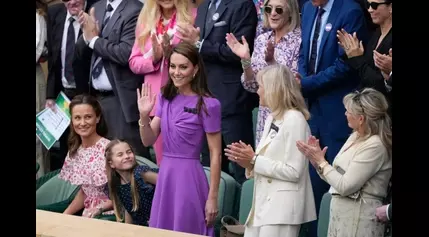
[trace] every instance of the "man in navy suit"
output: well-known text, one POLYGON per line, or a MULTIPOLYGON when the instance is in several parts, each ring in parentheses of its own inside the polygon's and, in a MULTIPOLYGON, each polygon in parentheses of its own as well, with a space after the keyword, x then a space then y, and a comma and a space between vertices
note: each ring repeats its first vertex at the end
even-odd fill
MULTIPOLYGON (((338 43, 336 30, 344 29, 348 32, 356 32, 359 39, 366 41, 368 34, 363 11, 356 0, 312 0, 305 3, 302 10, 302 40, 299 61, 299 73, 296 77, 300 80, 303 94, 307 101, 311 116, 309 123, 313 135, 319 139, 321 147, 327 146, 326 160, 331 163, 336 155, 347 139, 351 132, 345 116, 345 109, 342 101, 344 96, 357 88, 359 80, 356 73, 341 60, 345 53, 338 43)), ((315 168, 310 165, 310 173, 317 211, 318 212, 323 194, 328 191, 329 185, 320 178, 315 168)), ((309 237, 317 236, 317 221, 311 223, 309 237)))

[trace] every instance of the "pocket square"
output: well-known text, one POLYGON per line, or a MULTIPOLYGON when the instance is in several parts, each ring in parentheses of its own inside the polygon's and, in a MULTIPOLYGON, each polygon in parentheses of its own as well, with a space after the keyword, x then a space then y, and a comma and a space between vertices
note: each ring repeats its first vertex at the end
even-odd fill
POLYGON ((216 23, 215 22, 214 27, 218 27, 223 26, 227 24, 225 21, 221 21, 216 23))

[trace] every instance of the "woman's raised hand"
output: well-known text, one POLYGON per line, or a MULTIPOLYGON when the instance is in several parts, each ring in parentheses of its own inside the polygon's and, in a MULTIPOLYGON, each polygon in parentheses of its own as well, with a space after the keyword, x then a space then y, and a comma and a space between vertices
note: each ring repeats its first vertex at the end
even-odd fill
POLYGON ((149 116, 149 114, 152 110, 155 104, 156 98, 156 94, 153 94, 151 89, 151 85, 149 84, 143 83, 140 91, 137 87, 137 99, 138 109, 141 117, 142 116, 149 116))

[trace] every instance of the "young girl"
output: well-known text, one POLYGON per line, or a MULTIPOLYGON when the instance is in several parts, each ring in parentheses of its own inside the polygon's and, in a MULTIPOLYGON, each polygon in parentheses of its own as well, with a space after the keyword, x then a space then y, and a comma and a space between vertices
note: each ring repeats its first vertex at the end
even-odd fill
POLYGON ((158 169, 152 169, 146 165, 138 165, 133 151, 129 144, 120 140, 113 140, 107 145, 105 150, 106 162, 106 167, 108 179, 108 190, 111 201, 112 200, 116 218, 118 222, 122 222, 125 216, 125 223, 141 225, 147 226, 150 214, 152 201, 154 193, 158 169), (123 215, 123 211, 125 208, 125 215, 123 215))

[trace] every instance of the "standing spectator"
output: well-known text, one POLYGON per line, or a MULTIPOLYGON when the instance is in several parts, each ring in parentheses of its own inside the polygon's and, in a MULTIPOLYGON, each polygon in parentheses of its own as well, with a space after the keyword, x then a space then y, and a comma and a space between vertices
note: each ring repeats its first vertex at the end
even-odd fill
MULTIPOLYGON (((392 99, 389 95, 388 90, 385 85, 385 81, 383 71, 378 68, 375 63, 377 59, 382 68, 384 66, 383 61, 388 55, 392 47, 392 0, 368 0, 368 12, 370 13, 373 23, 378 26, 368 43, 364 46, 355 33, 342 30, 337 32, 340 45, 344 50, 347 56, 345 61, 348 65, 357 71, 360 78, 360 88, 364 88, 371 87, 383 93, 387 98, 390 104, 392 99)), ((384 68, 385 75, 389 75, 391 71, 391 65, 390 68, 384 68)))
POLYGON ((332 195, 330 206, 328 237, 347 236, 361 237, 374 236, 384 236, 385 224, 376 220, 376 208, 381 206, 383 200, 387 195, 387 189, 392 172, 392 136, 390 116, 387 114, 388 104, 383 94, 372 88, 367 88, 362 91, 348 94, 343 101, 349 126, 354 130, 337 155, 332 163, 326 160, 326 151, 330 149, 325 145, 322 150, 319 141, 313 135, 308 141, 302 140, 297 142, 298 149, 309 159, 311 163, 317 170, 321 178, 330 185, 329 191, 332 195))
MULTIPOLYGON (((61 91, 71 100, 77 95, 85 92, 89 92, 87 84, 89 75, 90 58, 77 58, 75 52, 75 44, 82 31, 78 22, 78 15, 80 11, 85 10, 86 0, 70 0, 59 4, 55 4, 49 7, 48 14, 48 72, 46 92, 46 108, 55 109, 55 100, 61 91)), ((68 151, 67 140, 70 133, 70 128, 68 127, 59 139, 59 151, 55 156, 53 151, 51 151, 50 170, 55 170, 61 168, 68 151)))
MULTIPOLYGON (((298 69, 299 48, 301 43, 301 38, 300 19, 297 0, 268 0, 265 6, 264 17, 264 26, 273 30, 265 33, 264 33, 257 38, 255 42, 255 51, 250 56, 250 48, 245 38, 241 44, 233 34, 227 34, 227 44, 235 54, 241 58, 242 66, 244 71, 241 78, 243 86, 248 92, 256 93, 258 89, 258 84, 256 80, 256 76, 259 71, 271 64, 281 64, 286 66, 296 73, 298 69)), ((257 146, 261 138, 264 127, 265 121, 271 111, 266 106, 259 105, 258 116, 256 128, 255 146, 257 146)))
MULTIPOLYGON (((344 107, 341 99, 347 94, 356 89, 359 81, 358 77, 353 74, 353 70, 343 61, 344 52, 338 44, 336 34, 338 30, 344 29, 348 32, 356 32, 357 36, 365 43, 367 38, 367 30, 362 9, 356 0, 311 0, 304 4, 302 15, 302 40, 299 61, 299 76, 303 94, 307 101, 311 117, 309 123, 313 135, 319 137, 322 146, 328 146, 327 159, 331 163, 351 132, 344 117, 344 107)), ((323 194, 328 191, 329 185, 320 178, 315 169, 311 165, 310 170, 317 211, 318 212, 323 194)), ((317 236, 317 222, 311 222, 309 237, 317 236)))
POLYGON ((210 94, 207 83, 207 76, 202 59, 194 45, 186 43, 181 43, 174 47, 169 60, 169 81, 158 96, 152 93, 150 85, 144 84, 138 98, 138 102, 140 114, 140 134, 143 142, 146 146, 151 145, 156 141, 158 135, 162 133, 164 137, 163 144, 163 161, 158 177, 151 213, 149 227, 159 228, 214 237, 214 222, 218 213, 218 196, 220 177, 221 137, 221 113, 220 102, 210 94), (200 162, 200 153, 204 138, 208 141, 210 152, 210 186, 207 180, 204 170, 200 162), (156 114, 153 120, 149 119, 149 114, 155 104, 155 99, 158 100, 156 114))
POLYGON ((93 5, 90 14, 83 12, 80 13, 79 20, 84 34, 77 41, 76 46, 79 57, 89 53, 91 56, 90 71, 90 77, 87 83, 91 89, 91 93, 95 95, 101 104, 106 121, 109 128, 108 138, 115 138, 127 141, 135 150, 136 155, 150 157, 149 150, 142 145, 138 131, 138 123, 139 115, 137 105, 137 96, 136 91, 143 81, 142 77, 135 74, 130 70, 128 60, 130 57, 135 38, 135 32, 138 15, 142 7, 142 3, 137 0, 100 0, 93 5))

